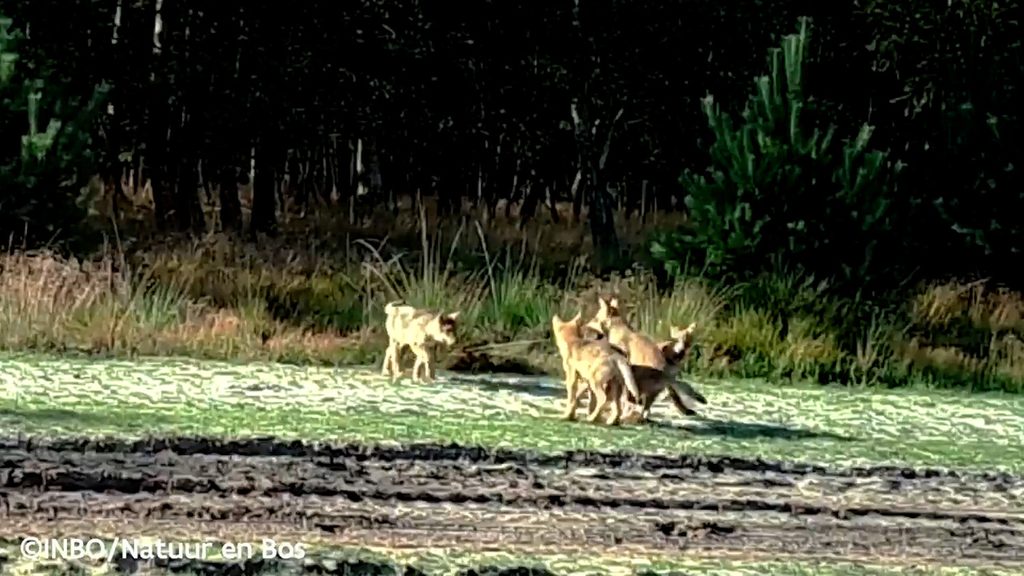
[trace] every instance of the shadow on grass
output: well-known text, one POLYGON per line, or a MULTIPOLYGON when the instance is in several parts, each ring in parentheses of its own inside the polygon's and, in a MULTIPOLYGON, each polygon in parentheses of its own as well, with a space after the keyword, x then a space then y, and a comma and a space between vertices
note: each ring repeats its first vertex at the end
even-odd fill
POLYGON ((91 432, 98 430, 115 431, 131 428, 142 418, 148 423, 155 425, 172 423, 174 421, 165 415, 149 413, 142 416, 120 413, 79 412, 67 409, 50 407, 34 408, 21 408, 1 407, 0 412, 0 425, 8 427, 21 428, 28 432, 40 432, 57 429, 68 430, 81 430, 91 432))
POLYGON ((544 383, 541 378, 517 378, 511 375, 502 377, 496 375, 486 374, 470 376, 455 374, 446 374, 446 380, 444 384, 453 384, 472 387, 491 392, 506 391, 511 392, 524 393, 534 396, 546 398, 564 398, 565 392, 562 387, 544 383))
POLYGON ((650 420, 649 425, 653 427, 678 430, 694 436, 717 437, 724 437, 741 440, 765 438, 788 440, 825 439, 847 442, 856 441, 856 438, 825 431, 817 431, 776 424, 721 420, 699 416, 689 416, 693 421, 681 424, 671 422, 650 420))
MULTIPOLYGON (((660 428, 679 430, 693 436, 722 437, 743 440, 763 438, 790 440, 825 439, 848 442, 858 439, 826 431, 818 431, 775 424, 720 420, 696 415, 687 417, 688 422, 682 423, 651 420, 648 425, 660 428)), ((482 375, 469 376, 449 373, 445 383, 473 387, 488 391, 506 391, 522 393, 545 398, 564 398, 564 392, 560 382, 553 383, 540 378, 516 378, 512 376, 482 375)))

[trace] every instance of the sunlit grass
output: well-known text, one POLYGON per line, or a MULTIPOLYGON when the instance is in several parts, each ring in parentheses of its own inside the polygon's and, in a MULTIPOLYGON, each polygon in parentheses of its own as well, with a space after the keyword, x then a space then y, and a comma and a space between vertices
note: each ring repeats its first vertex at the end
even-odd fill
POLYGON ((267 435, 298 439, 367 442, 443 442, 555 452, 571 449, 613 451, 622 450, 668 454, 695 453, 812 461, 835 465, 892 464, 973 469, 1024 471, 1024 397, 915 391, 865 393, 835 388, 768 385, 760 381, 707 381, 697 384, 710 401, 701 418, 682 418, 665 402, 656 405, 655 417, 670 426, 623 427, 615 428, 562 421, 557 416, 562 407, 562 393, 555 380, 451 377, 431 385, 415 385, 404 379, 391 384, 374 369, 333 369, 257 363, 240 364, 159 359, 132 362, 8 357, 0 365, 4 386, 0 400, 0 429, 7 434, 148 436, 152 435, 190 435, 244 437, 267 435))

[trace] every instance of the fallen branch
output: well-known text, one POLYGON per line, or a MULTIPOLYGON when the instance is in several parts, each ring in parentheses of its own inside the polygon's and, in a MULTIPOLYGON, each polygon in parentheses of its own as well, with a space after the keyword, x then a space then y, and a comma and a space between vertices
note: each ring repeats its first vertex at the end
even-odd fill
POLYGON ((500 343, 487 343, 465 347, 460 350, 463 352, 476 352, 490 350, 497 350, 505 348, 512 348, 537 344, 548 342, 548 339, 538 339, 536 340, 523 340, 500 343))

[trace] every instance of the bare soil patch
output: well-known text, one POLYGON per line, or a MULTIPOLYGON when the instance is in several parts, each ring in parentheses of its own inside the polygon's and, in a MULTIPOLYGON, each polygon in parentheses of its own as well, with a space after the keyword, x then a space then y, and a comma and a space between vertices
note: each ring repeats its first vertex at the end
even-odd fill
POLYGON ((742 459, 577 452, 551 455, 440 445, 381 446, 284 443, 268 439, 227 442, 198 439, 125 441, 0 439, 0 537, 100 534, 147 534, 193 540, 200 535, 236 540, 276 535, 324 545, 407 547, 453 547, 465 550, 499 550, 529 553, 618 552, 740 557, 756 560, 803 558, 964 566, 1024 567, 1024 478, 1001 474, 962 474, 948 471, 881 467, 840 470, 805 464, 742 459))

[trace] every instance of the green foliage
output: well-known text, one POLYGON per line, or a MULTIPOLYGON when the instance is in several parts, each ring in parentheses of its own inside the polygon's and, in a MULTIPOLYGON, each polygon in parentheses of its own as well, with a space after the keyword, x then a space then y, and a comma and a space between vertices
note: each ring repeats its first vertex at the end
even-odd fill
POLYGON ((0 17, 0 207, 0 233, 6 239, 12 236, 28 244, 52 241, 59 235, 66 239, 76 233, 86 214, 85 208, 78 200, 82 187, 93 173, 92 123, 104 100, 106 88, 101 85, 85 96, 74 94, 62 80, 59 68, 38 62, 23 62, 18 52, 21 36, 13 27, 11 19, 0 17))
POLYGON ((710 152, 713 165, 706 175, 686 171, 681 179, 687 192, 686 203, 691 212, 692 229, 676 238, 662 238, 653 248, 655 257, 668 262, 680 258, 685 248, 697 248, 711 274, 747 276, 770 269, 776 263, 792 264, 846 280, 862 280, 876 268, 875 256, 893 222, 889 211, 893 169, 886 153, 868 148, 872 128, 865 124, 855 138, 841 144, 836 141, 834 125, 822 130, 808 120, 814 103, 804 90, 805 53, 808 48, 808 22, 804 19, 798 34, 785 36, 781 48, 770 51, 770 74, 756 78, 754 91, 737 123, 709 95, 702 104, 714 139, 710 152))
POLYGON ((535 330, 539 327, 547 327, 551 318, 557 311, 559 303, 559 293, 556 288, 542 278, 538 273, 535 265, 524 266, 522 262, 516 263, 511 257, 511 251, 507 251, 504 266, 496 270, 489 262, 487 292, 478 317, 479 322, 484 322, 496 333, 509 338, 517 335, 524 330, 535 330))
POLYGON ((266 288, 266 300, 268 310, 275 319, 291 321, 316 330, 339 330, 343 332, 351 332, 359 329, 364 321, 364 306, 359 292, 353 289, 348 278, 340 277, 322 277, 300 278, 284 286, 271 285, 266 288))

